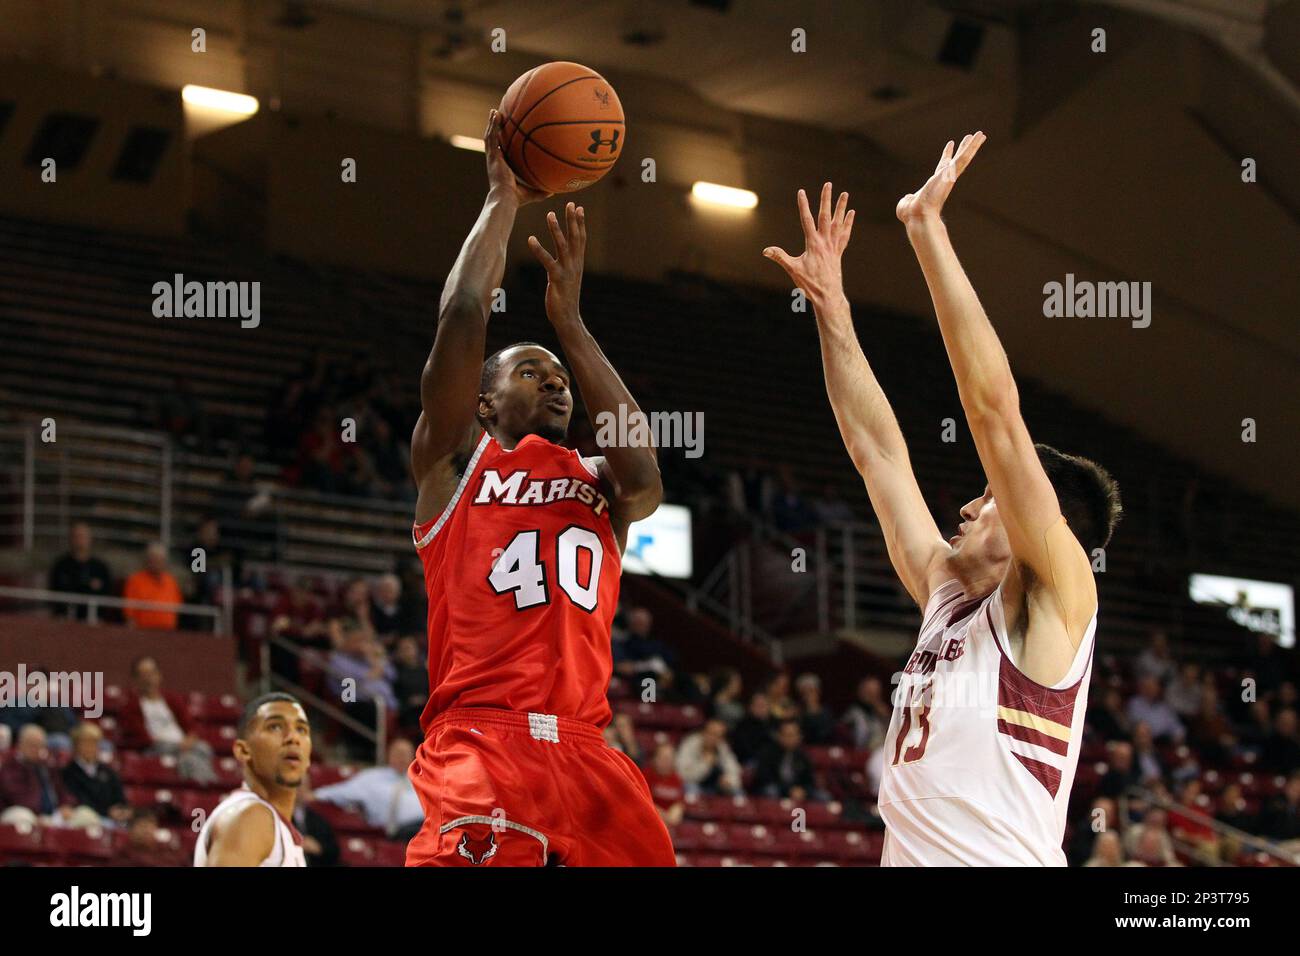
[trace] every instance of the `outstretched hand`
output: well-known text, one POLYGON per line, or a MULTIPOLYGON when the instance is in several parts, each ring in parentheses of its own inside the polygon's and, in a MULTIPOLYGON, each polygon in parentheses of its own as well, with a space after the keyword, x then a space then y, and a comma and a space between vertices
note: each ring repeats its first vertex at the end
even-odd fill
POLYGON ((554 211, 547 213, 547 224, 555 245, 555 255, 550 254, 535 236, 530 235, 527 240, 530 250, 546 270, 548 279, 545 301, 548 318, 555 325, 577 320, 579 316, 579 297, 584 264, 587 235, 584 208, 568 201, 565 208, 565 223, 563 229, 554 211))
POLYGON ((805 250, 799 257, 792 257, 781 247, 769 246, 763 250, 764 256, 776 262, 785 270, 797 287, 815 302, 842 291, 841 256, 850 239, 855 211, 848 208, 849 193, 841 193, 838 201, 832 209, 832 184, 828 182, 822 186, 818 217, 813 219, 805 191, 800 189, 797 194, 797 203, 805 240, 805 250))
POLYGON ((500 143, 503 118, 497 110, 493 109, 489 113, 488 124, 484 134, 485 151, 489 186, 489 191, 501 191, 514 197, 520 205, 547 199, 551 194, 527 186, 518 179, 507 162, 500 143))
POLYGON ((929 216, 937 217, 950 193, 955 182, 973 158, 987 137, 981 131, 965 136, 955 151, 953 141, 948 142, 932 176, 917 192, 907 194, 896 205, 896 216, 904 223, 929 216))

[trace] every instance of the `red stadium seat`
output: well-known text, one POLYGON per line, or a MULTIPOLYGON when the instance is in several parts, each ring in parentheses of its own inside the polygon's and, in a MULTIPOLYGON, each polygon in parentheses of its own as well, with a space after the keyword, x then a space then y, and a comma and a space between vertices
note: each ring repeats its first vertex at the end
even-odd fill
POLYGON ((177 768, 177 761, 174 756, 145 754, 133 752, 125 752, 120 755, 122 760, 120 774, 124 784, 129 783, 157 786, 180 786, 183 782, 177 768))
POLYGON ((0 825, 0 857, 7 859, 16 857, 29 858, 48 856, 53 852, 44 844, 42 828, 38 826, 28 826, 0 825))
POLYGON ((115 850, 112 831, 102 827, 80 829, 52 827, 45 830, 44 839, 45 846, 56 856, 65 862, 106 861, 112 858, 115 850))

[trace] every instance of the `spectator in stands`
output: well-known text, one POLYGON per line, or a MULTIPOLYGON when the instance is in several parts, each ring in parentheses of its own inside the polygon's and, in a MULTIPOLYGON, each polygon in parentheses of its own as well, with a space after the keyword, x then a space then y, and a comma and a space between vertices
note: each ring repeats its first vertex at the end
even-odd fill
POLYGON ((1158 684, 1164 684, 1173 678, 1175 666, 1170 650, 1167 634, 1162 630, 1156 630, 1151 635, 1149 646, 1139 654, 1134 663, 1134 673, 1137 678, 1154 678, 1158 684))
POLYGON ((370 619, 377 635, 381 638, 391 638, 401 633, 411 630, 413 623, 402 600, 402 587, 400 579, 395 574, 389 573, 380 576, 376 581, 370 595, 370 619))
POLYGON ((1177 715, 1163 697, 1160 680, 1153 676, 1144 676, 1138 681, 1136 694, 1129 700, 1126 711, 1130 724, 1136 729, 1136 724, 1145 723, 1155 739, 1177 743, 1182 741, 1186 731, 1177 715))
POLYGON ((1286 666, 1282 659, 1275 635, 1262 631, 1257 634, 1254 649, 1238 659, 1244 672, 1255 678, 1257 695, 1262 699, 1270 699, 1286 678, 1286 666))
POLYGON ((14 736, 24 726, 30 724, 38 726, 46 733, 46 746, 56 754, 63 754, 72 749, 71 731, 82 721, 77 712, 68 706, 51 706, 46 698, 52 685, 49 667, 38 663, 28 669, 28 679, 33 681, 38 675, 45 678, 44 682, 33 686, 28 693, 26 706, 9 705, 0 707, 0 725, 6 725, 14 736))
POLYGON ((826 798, 817 789, 812 761, 802 747, 803 739, 799 720, 787 719, 779 724, 773 741, 759 757, 752 788, 757 792, 768 797, 790 798, 796 801, 826 798))
POLYGON ((1130 859, 1139 865, 1154 867, 1164 867, 1181 866, 1174 852, 1173 843, 1166 826, 1166 816, 1163 810, 1152 809, 1142 821, 1129 828, 1124 837, 1125 849, 1130 859))
POLYGON ((411 500, 416 491, 409 477, 409 450, 405 443, 395 439, 390 423, 381 415, 373 413, 367 417, 364 446, 372 465, 374 476, 372 487, 373 493, 389 500, 411 500))
POLYGON ((428 669, 424 658, 420 638, 409 635, 398 638, 395 647, 393 688, 398 704, 398 725, 403 728, 418 728, 419 719, 429 698, 428 669))
POLYGON ((1219 797, 1216 817, 1222 822, 1237 829, 1253 833, 1259 826, 1258 815, 1250 812, 1249 804, 1239 783, 1234 782, 1227 785, 1219 797))
POLYGON ((1149 726, 1144 722, 1140 722, 1135 726, 1132 744, 1134 761, 1142 784, 1164 780, 1167 772, 1167 767, 1157 748, 1154 736, 1149 726))
MULTIPOLYGON (((1273 732, 1272 710, 1267 700, 1260 699, 1246 704, 1246 721, 1238 726, 1239 751, 1242 755, 1257 758, 1262 752, 1265 744, 1273 732)), ((1229 694, 1229 700, 1233 699, 1235 695, 1229 694)))
MULTIPOLYGON (((87 522, 79 521, 72 525, 69 536, 69 550, 58 558, 49 572, 48 585, 49 590, 86 595, 110 596, 112 575, 107 564, 93 554, 93 534, 87 522)), ((84 604, 66 604, 54 603, 51 608, 55 614, 61 616, 72 616, 79 620, 85 620, 88 615, 88 606, 84 604)), ((103 614, 97 613, 97 617, 104 618, 103 614)))
POLYGON ((1295 769, 1289 776, 1282 793, 1269 800, 1261 815, 1259 826, 1264 835, 1287 845, 1291 852, 1300 851, 1300 792, 1300 769, 1295 769))
POLYGON ((775 725, 772 719, 767 695, 761 691, 752 695, 746 715, 733 729, 730 736, 731 744, 738 759, 745 765, 752 764, 771 741, 775 725))
POLYGON ((1218 692, 1212 680, 1201 683, 1198 712, 1190 719, 1188 742, 1212 764, 1224 763, 1237 743, 1231 725, 1222 711, 1218 692))
POLYGON ((407 775, 407 771, 415 755, 414 745, 406 738, 396 738, 389 744, 386 763, 365 769, 340 782, 319 788, 316 792, 316 800, 359 810, 370 825, 381 829, 391 838, 405 841, 411 839, 423 824, 424 814, 419 799, 407 775))
POLYGON ((708 715, 724 722, 731 731, 744 718, 746 710, 742 701, 743 683, 740 673, 735 668, 725 667, 714 671, 709 680, 709 696, 708 715))
POLYGON ((677 755, 677 769, 689 793, 740 795, 742 791, 742 774, 741 767, 726 740, 726 726, 722 721, 710 718, 700 730, 686 736, 681 742, 677 755))
POLYGON ((1122 843, 1118 833, 1112 830, 1105 830, 1096 834, 1093 844, 1092 854, 1082 866, 1089 867, 1119 867, 1125 865, 1124 860, 1122 843))
POLYGON ((211 746, 194 733, 184 698, 179 693, 163 690, 163 673, 154 658, 145 654, 132 663, 133 690, 126 698, 120 716, 120 747, 176 757, 178 773, 183 777, 205 785, 216 780, 211 746))
POLYGON ((157 812, 151 808, 140 807, 131 811, 126 847, 116 855, 115 865, 133 867, 183 867, 189 864, 187 855, 177 841, 163 838, 166 834, 158 825, 157 812))
POLYGON ((185 446, 201 453, 207 453, 211 446, 211 430, 209 420, 187 377, 179 375, 174 378, 172 388, 163 392, 155 401, 153 418, 155 427, 165 432, 185 446))
POLYGON ((272 610, 270 628, 271 634, 301 645, 325 648, 330 646, 327 617, 322 605, 299 578, 289 583, 272 610))
POLYGON ((74 729, 72 736, 74 747, 73 759, 62 769, 62 779, 65 790, 75 802, 89 807, 102 817, 114 823, 125 824, 131 819, 131 810, 120 778, 112 766, 100 760, 100 746, 104 736, 96 723, 83 722, 74 729))
POLYGON ((877 676, 867 676, 858 683, 856 696, 841 718, 841 723, 846 729, 850 746, 863 750, 875 750, 882 744, 892 716, 892 707, 885 698, 882 681, 877 676))
POLYGON ((193 566, 196 551, 202 549, 204 571, 195 573, 192 593, 190 597, 191 603, 215 606, 220 604, 223 584, 228 572, 231 585, 238 588, 242 582, 242 565, 240 553, 223 543, 219 521, 214 516, 207 516, 198 524, 193 545, 186 551, 184 557, 193 566))
POLYGON ((1118 686, 1110 685, 1091 703, 1087 712, 1086 723, 1102 741, 1127 740, 1131 738, 1131 725, 1125 709, 1122 692, 1118 686))
POLYGON ((799 717, 799 711, 798 706, 792 698, 790 691, 790 676, 784 671, 779 671, 771 675, 764 689, 768 700, 772 716, 776 721, 799 717))
POLYGON ((661 817, 668 826, 675 827, 683 820, 685 809, 685 784, 675 767, 676 753, 672 744, 666 741, 657 745, 650 765, 642 769, 656 807, 661 817))
POLYGON ((799 493, 797 483, 787 465, 781 467, 780 492, 773 497, 771 514, 773 523, 778 530, 791 535, 798 535, 812 530, 816 525, 816 516, 813 510, 799 493))
POLYGON ((1201 667, 1195 662, 1186 662, 1179 668, 1176 676, 1170 681, 1165 694, 1165 700, 1179 718, 1184 722, 1194 717, 1199 710, 1201 698, 1201 667))
POLYGON ((333 406, 327 406, 319 409, 313 419, 311 428, 303 434, 299 443, 299 472, 306 487, 328 494, 342 495, 348 492, 347 479, 348 461, 354 450, 350 444, 343 442, 341 417, 333 406))
MULTIPOLYGON (((671 687, 676 666, 676 654, 669 646, 653 637, 653 616, 647 608, 635 607, 628 613, 626 630, 613 636, 612 653, 614 672, 633 684, 633 692, 640 697, 646 686, 644 682, 649 679, 654 682, 653 686, 661 685, 666 677, 671 687)), ((655 699, 662 699, 666 696, 656 692, 655 699)))
POLYGON ((803 741, 814 746, 827 745, 833 742, 835 729, 835 719, 827 707, 822 703, 820 678, 814 673, 803 673, 794 684, 799 702, 799 722, 803 741))
POLYGON ((1297 716, 1295 711, 1290 709, 1279 709, 1274 717, 1272 734, 1265 739, 1259 755, 1259 764, 1261 769, 1279 773, 1288 773, 1300 767, 1300 734, 1297 727, 1297 716))
MULTIPOLYGON (((378 708, 381 703, 387 712, 395 715, 399 712, 398 701, 393 686, 396 671, 368 625, 349 620, 342 623, 339 647, 328 657, 327 674, 332 689, 352 717, 368 727, 376 726, 378 708)), ((370 746, 366 738, 349 729, 346 740, 348 747, 355 755, 362 756, 369 752, 370 746)))
POLYGON ((1203 798, 1200 779, 1190 779, 1183 783, 1178 792, 1177 801, 1180 808, 1172 809, 1168 816, 1169 830, 1174 837, 1193 846, 1210 859, 1218 860, 1220 850, 1218 832, 1201 817, 1206 816, 1206 802, 1203 798))
POLYGON ((349 580, 343 590, 338 605, 331 611, 331 616, 345 621, 350 620, 373 630, 374 624, 372 617, 371 591, 369 582, 365 578, 357 577, 349 580))
POLYGON ((256 537, 258 528, 254 527, 256 516, 270 503, 255 482, 255 460, 250 454, 243 452, 237 455, 231 469, 211 495, 213 511, 223 529, 239 538, 256 537))
POLYGON ((326 818, 311 808, 310 804, 317 799, 305 775, 299 787, 292 819, 294 825, 302 835, 304 855, 308 867, 331 867, 339 865, 340 848, 333 828, 326 818))
POLYGON ((640 764, 642 760, 641 748, 636 736, 634 723, 631 716, 626 713, 616 713, 611 721, 604 730, 604 735, 607 745, 625 754, 635 762, 640 764))
MULTIPOLYGON (((183 595, 175 577, 167 570, 167 552, 161 542, 153 541, 147 546, 145 554, 145 566, 128 577, 124 587, 123 596, 129 600, 146 601, 178 607, 183 603, 183 595)), ((135 627, 144 629, 175 630, 178 624, 178 613, 174 610, 160 609, 128 608, 123 611, 127 622, 135 627)))
POLYGON ((99 823, 98 815, 87 808, 79 808, 74 797, 66 791, 60 775, 49 766, 49 753, 44 729, 29 723, 18 732, 16 752, 0 769, 0 807, 6 808, 0 814, 0 824, 21 823, 34 824, 38 822, 66 826, 87 826, 99 823))
POLYGON ((1133 747, 1131 743, 1124 741, 1113 741, 1108 744, 1108 768, 1098 784, 1098 792, 1108 797, 1117 798, 1121 797, 1126 789, 1141 782, 1141 775, 1135 764, 1133 747))

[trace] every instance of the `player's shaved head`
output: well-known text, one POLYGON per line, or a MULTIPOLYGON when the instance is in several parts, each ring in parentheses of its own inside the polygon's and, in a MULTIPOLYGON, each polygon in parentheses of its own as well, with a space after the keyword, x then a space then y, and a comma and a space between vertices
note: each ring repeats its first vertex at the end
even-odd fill
POLYGON ((510 449, 526 435, 535 434, 558 444, 566 437, 572 410, 571 375, 556 355, 538 343, 521 341, 491 354, 484 363, 481 375, 479 401, 476 417, 482 427, 510 449))

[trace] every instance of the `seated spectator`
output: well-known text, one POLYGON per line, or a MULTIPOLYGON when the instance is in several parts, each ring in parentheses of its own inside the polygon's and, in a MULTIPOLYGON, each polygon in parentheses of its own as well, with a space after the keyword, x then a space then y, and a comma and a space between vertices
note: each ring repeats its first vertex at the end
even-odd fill
POLYGON ((1250 812, 1249 804, 1244 795, 1241 785, 1235 782, 1227 785, 1219 797, 1216 818, 1227 825, 1246 832, 1253 832, 1259 828, 1258 816, 1250 812))
MULTIPOLYGON (((660 685, 667 677, 668 687, 672 686, 672 676, 676 669, 676 654, 671 648, 653 636, 653 616, 649 610, 638 607, 631 610, 628 615, 626 630, 614 635, 612 646, 614 672, 632 684, 634 694, 640 698, 647 685, 643 682, 650 680, 660 685)), ((667 699, 657 693, 653 699, 667 699)))
POLYGON ((114 859, 114 865, 132 867, 183 867, 189 865, 190 859, 177 842, 162 839, 166 835, 158 825, 157 812, 151 808, 140 807, 132 811, 129 820, 127 845, 114 859))
POLYGON ((30 723, 22 727, 18 734, 16 751, 0 768, 0 807, 5 808, 0 815, 0 824, 19 823, 85 827, 99 823, 98 815, 87 808, 80 808, 73 796, 65 790, 61 777, 48 765, 49 755, 44 729, 30 723))
POLYGON ((1119 867, 1125 865, 1124 860, 1122 843, 1119 834, 1112 830, 1105 830, 1096 834, 1093 844, 1092 854, 1082 866, 1089 867, 1119 867))
POLYGON ((637 763, 641 763, 641 749, 636 737, 634 722, 628 713, 616 713, 604 730, 603 734, 608 746, 625 754, 637 763))
MULTIPOLYGON (((395 669, 368 625, 348 620, 342 624, 339 647, 329 655, 326 670, 331 689, 352 717, 368 727, 374 727, 378 719, 378 708, 382 705, 387 713, 399 714, 398 702, 394 689, 395 669)), ((353 754, 363 756, 371 752, 369 740, 349 728, 345 741, 353 754)))
POLYGON ((1200 818, 1205 815, 1205 809, 1198 804, 1201 794, 1201 784, 1199 779, 1192 779, 1184 783, 1178 792, 1178 804, 1187 810, 1175 809, 1168 814, 1169 829, 1172 835, 1183 842, 1191 844, 1212 859, 1218 860, 1219 850, 1218 832, 1207 822, 1200 818))
POLYGON ((857 688, 857 695, 841 717, 841 723, 847 730, 849 745, 856 749, 876 750, 882 744, 892 717, 892 707, 885 697, 881 678, 874 676, 868 676, 860 681, 857 688))
POLYGON ((1170 682, 1165 694, 1165 700, 1181 720, 1185 721, 1195 716, 1199 709, 1201 698, 1201 672, 1200 665, 1194 662, 1187 662, 1180 667, 1176 676, 1170 682))
POLYGON ((150 753, 176 756, 178 771, 182 777, 205 784, 216 780, 211 746, 195 734, 188 716, 185 700, 179 693, 163 690, 163 675, 155 659, 146 655, 136 659, 132 665, 133 689, 128 695, 119 716, 120 728, 119 744, 124 749, 144 750, 150 753))
POLYGON ((102 817, 118 824, 125 824, 131 820, 131 808, 126 798, 120 777, 111 765, 100 760, 100 745, 103 738, 102 732, 96 724, 84 721, 73 730, 72 737, 74 747, 73 758, 62 770, 62 778, 65 790, 78 803, 89 807, 102 817))
POLYGON ((668 826, 677 826, 683 818, 685 809, 685 785, 675 766, 676 753, 672 744, 666 741, 656 746, 650 766, 641 768, 656 807, 661 817, 668 826))
POLYGON ((1131 725, 1123 705, 1123 696, 1118 686, 1108 686, 1089 706, 1086 715, 1086 723, 1102 741, 1128 740, 1131 736, 1131 725))
POLYGON ((402 584, 396 574, 384 574, 376 580, 370 598, 370 620, 377 635, 381 638, 393 638, 399 634, 413 629, 413 623, 402 600, 402 584))
MULTIPOLYGON (((145 566, 128 577, 123 590, 123 597, 129 600, 148 601, 166 605, 180 606, 183 602, 183 595, 175 577, 167 569, 167 552, 161 542, 151 542, 146 549, 145 566)), ((144 629, 175 630, 178 624, 178 614, 175 610, 160 609, 126 608, 123 612, 127 622, 133 626, 144 629)))
POLYGON ((732 668, 720 668, 711 675, 709 682, 709 716, 722 720, 732 730, 745 715, 746 709, 741 697, 743 690, 743 684, 740 672, 732 668))
POLYGON ((346 621, 352 621, 373 629, 371 594, 370 584, 366 579, 358 577, 349 580, 343 591, 338 604, 331 611, 330 617, 346 621))
MULTIPOLYGON (((110 596, 112 575, 106 563, 93 554, 93 537, 90 525, 79 520, 71 526, 69 537, 69 551, 60 556, 51 568, 48 579, 48 590, 67 592, 84 595, 110 596)), ((71 616, 84 621, 89 613, 88 604, 62 604, 55 602, 51 608, 57 616, 71 616)), ((97 615, 101 620, 105 616, 97 610, 97 615)))
POLYGON ((1218 692, 1212 682, 1204 682, 1201 688, 1197 713, 1190 719, 1188 741, 1212 765, 1226 762, 1230 753, 1238 745, 1230 723, 1221 708, 1218 692))
POLYGON ((398 706, 398 720, 401 727, 418 728, 421 715, 429 697, 429 680, 427 664, 423 656, 420 638, 408 635, 398 639, 395 646, 393 687, 398 706))
POLYGON ((308 867, 331 867, 339 865, 340 850, 334 830, 326 818, 311 808, 310 804, 317 799, 306 776, 304 776, 299 788, 292 819, 294 825, 302 836, 304 855, 308 867))
POLYGON ((1108 768, 1098 784, 1098 792, 1106 797, 1120 798, 1128 788, 1142 782, 1141 774, 1135 764, 1133 745, 1125 741, 1113 741, 1108 744, 1108 768))
POLYGON ((1142 783, 1148 784, 1154 781, 1163 781, 1167 771, 1164 761, 1157 750, 1153 735, 1147 723, 1141 722, 1136 725, 1134 732, 1133 747, 1134 762, 1142 783))
POLYGON ((46 679, 42 685, 36 685, 28 692, 26 706, 9 705, 0 707, 0 725, 9 728, 11 740, 23 726, 30 724, 40 727, 46 733, 46 747, 57 755, 69 752, 72 747, 71 732, 82 719, 75 710, 66 706, 51 706, 46 699, 51 684, 49 668, 40 663, 28 669, 28 680, 42 674, 46 679))
POLYGON ((1150 678, 1162 685, 1173 678, 1176 666, 1171 653, 1167 634, 1162 630, 1156 630, 1151 635, 1149 645, 1134 661, 1134 676, 1140 680, 1150 678))
POLYGON ((271 613, 270 631, 272 635, 284 638, 297 644, 324 648, 329 646, 329 631, 326 613, 319 600, 307 589, 302 580, 292 580, 277 601, 271 613))
POLYGON ((701 729, 683 738, 677 754, 677 769, 689 793, 740 795, 742 791, 742 769, 726 740, 726 726, 721 720, 709 719, 701 729))
POLYGON ((241 558, 238 552, 223 543, 219 523, 215 517, 210 516, 203 519, 198 526, 193 544, 184 556, 193 563, 196 550, 202 549, 204 561, 204 572, 195 572, 193 591, 190 599, 192 603, 216 606, 221 603, 222 588, 228 571, 232 587, 240 586, 242 575, 241 558))
POLYGON ((817 789, 814 769, 811 760, 802 748, 803 741, 799 721, 790 719, 779 723, 774 740, 759 757, 752 788, 757 792, 768 797, 790 798, 797 801, 809 799, 824 799, 817 789))
POLYGON ((1260 816, 1259 827, 1263 835, 1288 845, 1300 840, 1300 768, 1290 774, 1282 793, 1274 797, 1267 803, 1260 816))
POLYGON ((800 676, 796 682, 796 693, 799 699, 799 720, 803 741, 815 746, 831 744, 834 740, 835 720, 828 708, 822 703, 820 678, 816 674, 806 673, 800 676))
POLYGON ((1145 723, 1149 728, 1154 738, 1162 741, 1181 742, 1185 733, 1183 725, 1171 706, 1165 701, 1159 679, 1151 676, 1140 678, 1137 687, 1137 693, 1129 700, 1126 711, 1130 724, 1135 726, 1139 723, 1145 723))
POLYGON ((1182 866, 1175 854, 1172 840, 1166 826, 1166 817, 1162 810, 1152 810, 1147 814, 1145 819, 1129 828, 1124 837, 1125 850, 1130 859, 1138 865, 1153 867, 1171 867, 1182 866))
POLYGON ((754 762, 771 741, 775 725, 772 721, 767 695, 761 692, 751 695, 747 714, 732 730, 730 741, 737 757, 745 766, 754 762))
POLYGON ((771 713, 774 720, 797 719, 799 715, 798 706, 792 698, 790 692, 790 679, 788 673, 780 671, 773 674, 769 679, 764 689, 767 697, 771 713))
POLYGON ((1287 773, 1300 767, 1300 730, 1297 725, 1297 716, 1295 711, 1290 709, 1279 709, 1273 719, 1273 731, 1263 742, 1259 755, 1259 764, 1261 769, 1278 773, 1287 773))
POLYGON ((406 738, 396 738, 389 744, 386 763, 362 770, 342 781, 318 789, 315 794, 316 800, 358 810, 371 826, 381 829, 391 838, 408 841, 417 833, 424 820, 424 811, 406 772, 415 757, 415 746, 406 738))

